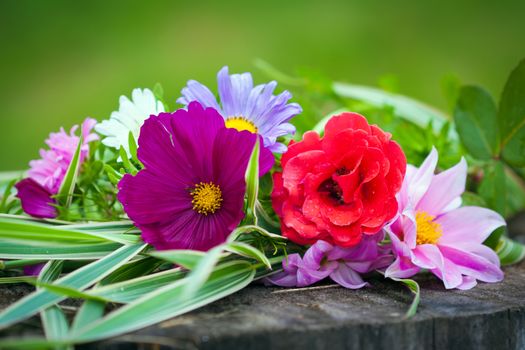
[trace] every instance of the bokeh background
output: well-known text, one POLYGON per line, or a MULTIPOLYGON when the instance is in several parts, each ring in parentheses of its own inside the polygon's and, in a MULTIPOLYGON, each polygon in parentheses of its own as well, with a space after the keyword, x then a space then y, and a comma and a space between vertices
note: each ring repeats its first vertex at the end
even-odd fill
POLYGON ((30 159, 38 157, 38 151, 49 132, 77 123, 87 116, 102 120, 118 107, 118 97, 137 87, 152 87, 159 81, 164 88, 165 96, 172 105, 188 79, 195 79, 215 87, 215 74, 221 66, 228 65, 233 72, 253 71, 257 82, 268 78, 253 67, 254 59, 261 58, 289 74, 301 67, 312 67, 332 79, 376 86, 382 77, 396 77, 398 91, 443 109, 448 108, 440 87, 443 76, 456 75, 462 82, 481 84, 498 97, 509 72, 525 54, 525 1, 414 1, 296 1, 292 0, 238 1, 56 1, 0 0, 0 170, 24 169, 30 159))

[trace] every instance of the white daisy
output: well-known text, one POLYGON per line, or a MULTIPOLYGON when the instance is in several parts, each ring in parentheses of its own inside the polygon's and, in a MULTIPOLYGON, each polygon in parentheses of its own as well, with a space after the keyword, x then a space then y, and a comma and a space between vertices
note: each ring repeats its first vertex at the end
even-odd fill
POLYGON ((119 102, 119 110, 112 112, 109 120, 105 120, 95 126, 95 130, 106 137, 102 141, 103 144, 109 147, 120 149, 121 145, 125 150, 129 157, 130 155, 129 144, 128 140, 130 130, 132 133, 137 143, 141 127, 146 119, 153 115, 157 115, 164 112, 164 107, 161 101, 157 100, 151 90, 147 89, 141 89, 137 88, 132 91, 132 100, 125 96, 121 96, 119 102))

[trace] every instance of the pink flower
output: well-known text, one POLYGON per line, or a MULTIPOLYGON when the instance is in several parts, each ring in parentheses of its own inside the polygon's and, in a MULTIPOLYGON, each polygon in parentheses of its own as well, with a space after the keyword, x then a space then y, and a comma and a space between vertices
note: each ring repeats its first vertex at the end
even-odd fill
POLYGON ((273 284, 285 287, 302 287, 310 285, 329 277, 334 281, 344 287, 352 289, 363 288, 367 283, 363 281, 361 275, 386 266, 392 262, 392 256, 386 253, 387 249, 378 244, 384 237, 383 232, 372 236, 365 235, 357 246, 350 248, 337 247, 323 240, 318 241, 308 249, 303 258, 298 254, 291 254, 283 262, 283 272, 277 274, 268 278, 267 281, 273 284))
MULTIPOLYGON (((47 218, 52 218, 57 216, 56 210, 53 206, 57 202, 51 197, 57 194, 76 150, 80 138, 75 133, 79 125, 75 125, 70 131, 68 135, 62 127, 58 133, 51 133, 46 142, 50 149, 48 150, 41 149, 40 152, 41 159, 31 161, 28 173, 29 177, 17 183, 16 187, 18 191, 17 196, 20 198, 23 210, 28 214, 36 217, 47 218)), ((83 137, 83 144, 81 148, 80 161, 82 163, 88 154, 89 150, 88 143, 98 139, 98 135, 90 132, 96 124, 96 120, 90 118, 86 118, 81 127, 81 133, 83 137)))
POLYGON ((399 216, 386 230, 392 242, 392 246, 396 259, 387 269, 385 274, 387 277, 406 278, 413 276, 422 269, 428 269, 444 282, 446 288, 470 289, 476 285, 478 280, 486 282, 497 282, 503 280, 503 273, 500 268, 499 259, 493 250, 483 244, 486 238, 497 228, 505 225, 504 219, 497 213, 489 209, 478 207, 461 207, 461 195, 465 189, 467 165, 464 159, 453 167, 436 175, 434 173, 439 155, 434 148, 420 168, 409 165, 401 190, 397 196, 399 207, 399 216))

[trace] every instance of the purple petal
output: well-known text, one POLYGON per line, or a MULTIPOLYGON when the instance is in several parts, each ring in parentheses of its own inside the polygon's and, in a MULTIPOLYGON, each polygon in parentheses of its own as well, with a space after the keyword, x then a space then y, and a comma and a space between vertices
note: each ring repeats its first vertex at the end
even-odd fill
POLYGON ((236 116, 236 113, 241 112, 236 110, 236 103, 234 99, 234 94, 231 80, 229 74, 227 65, 218 72, 217 78, 219 94, 224 114, 224 118, 227 118, 231 116, 236 116))
POLYGON ((439 245, 443 244, 451 246, 464 243, 481 243, 497 228, 505 225, 504 219, 497 213, 489 209, 478 207, 462 207, 446 213, 436 219, 435 222, 440 224, 443 231, 443 235, 439 240, 439 245))
POLYGON ((40 263, 42 264, 31 265, 27 265, 23 267, 23 271, 24 275, 29 276, 38 276, 45 265, 45 263, 40 263))
POLYGON ((458 164, 451 168, 439 174, 434 176, 430 185, 418 205, 418 209, 422 210, 431 215, 436 216, 440 214, 465 191, 465 186, 467 174, 467 163, 463 157, 458 164))
POLYGON ((58 213, 54 205, 58 204, 52 197, 53 194, 34 180, 29 177, 18 182, 15 186, 17 190, 17 196, 21 201, 21 206, 25 213, 38 218, 57 218, 58 213))
POLYGON ((330 278, 337 283, 342 286, 346 288, 353 289, 358 289, 363 287, 367 285, 363 280, 359 274, 343 263, 340 263, 338 268, 330 274, 330 278))
POLYGON ((274 275, 270 276, 265 279, 265 282, 268 282, 275 285, 283 287, 296 287, 297 285, 297 275, 295 274, 289 274, 285 272, 281 272, 274 275))
POLYGON ((183 104, 187 106, 192 102, 195 101, 199 102, 203 107, 210 107, 215 109, 219 112, 221 110, 213 93, 205 86, 198 82, 194 80, 189 80, 186 87, 182 89, 182 97, 177 100, 177 103, 183 104))
POLYGON ((311 269, 319 269, 322 261, 326 256, 334 247, 330 243, 320 240, 310 247, 304 255, 303 260, 304 265, 311 269))

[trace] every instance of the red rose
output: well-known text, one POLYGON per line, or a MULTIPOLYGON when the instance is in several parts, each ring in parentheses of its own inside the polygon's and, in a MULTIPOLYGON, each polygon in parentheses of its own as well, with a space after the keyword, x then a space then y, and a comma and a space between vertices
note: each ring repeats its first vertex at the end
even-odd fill
POLYGON ((281 158, 282 172, 274 174, 274 189, 272 195, 272 204, 281 221, 282 234, 298 244, 312 244, 321 239, 342 247, 350 247, 359 243, 363 234, 372 235, 381 230, 384 224, 396 216, 398 206, 395 196, 401 187, 406 168, 406 158, 400 146, 392 140, 390 135, 374 125, 370 125, 363 116, 353 113, 343 113, 331 118, 326 125, 324 139, 314 132, 305 133, 301 142, 290 142, 288 150, 281 158))

